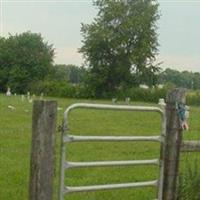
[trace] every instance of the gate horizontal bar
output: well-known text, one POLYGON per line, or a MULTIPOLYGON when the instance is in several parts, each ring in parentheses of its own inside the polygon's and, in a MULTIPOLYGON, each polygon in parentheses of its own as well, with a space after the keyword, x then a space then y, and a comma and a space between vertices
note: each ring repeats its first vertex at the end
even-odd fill
POLYGON ((163 115, 163 110, 158 107, 148 106, 136 106, 120 105, 115 105, 103 104, 99 104, 83 103, 77 103, 73 104, 67 108, 64 114, 64 115, 66 119, 67 114, 72 110, 78 108, 85 108, 102 109, 119 110, 136 111, 158 112, 159 113, 162 115, 163 115))
POLYGON ((161 140, 161 136, 81 136, 71 135, 67 135, 65 136, 64 137, 64 142, 79 142, 96 141, 128 141, 146 141, 159 142, 163 141, 161 140))
POLYGON ((181 145, 181 151, 184 152, 200 152, 200 141, 196 140, 198 141, 191 140, 189 141, 185 140, 187 141, 183 141, 181 145))
POLYGON ((65 186, 64 191, 65 195, 66 193, 83 192, 88 192, 92 191, 107 190, 117 189, 130 188, 145 187, 156 186, 157 188, 158 184, 158 180, 153 180, 155 181, 138 182, 134 183, 130 183, 114 184, 99 185, 89 186, 83 186, 75 187, 65 186))
POLYGON ((88 162, 65 162, 65 168, 75 168, 92 167, 101 167, 118 166, 124 166, 141 165, 159 165, 159 159, 153 159, 151 160, 141 160, 125 161, 104 161, 88 162))

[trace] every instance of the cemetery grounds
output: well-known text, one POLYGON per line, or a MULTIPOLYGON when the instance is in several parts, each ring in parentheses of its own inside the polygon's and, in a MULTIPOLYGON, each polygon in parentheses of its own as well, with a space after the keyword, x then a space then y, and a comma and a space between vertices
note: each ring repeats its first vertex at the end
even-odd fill
MULTIPOLYGON (((26 98, 22 101, 21 96, 14 96, 8 97, 0 93, 0 200, 28 200, 29 168, 30 161, 32 104, 26 98)), ((128 112, 124 111, 106 111, 77 109, 70 114, 69 123, 69 130, 70 134, 105 135, 129 135, 142 136, 158 135, 160 132, 160 116, 156 113, 128 112)), ((97 142, 93 143, 74 143, 68 145, 68 160, 75 161, 92 161, 115 160, 129 160, 152 159, 159 157, 159 144, 151 142, 118 142, 100 143, 97 142)), ((113 183, 134 182, 152 180, 157 179, 159 172, 157 166, 131 166, 127 167, 113 167, 82 169, 72 169, 67 171, 66 177, 66 184, 74 186, 113 183)), ((68 200, 146 200, 155 199, 157 190, 153 188, 140 188, 136 189, 126 189, 75 194, 71 194, 65 198, 68 200)), ((63 118, 63 114, 66 108, 73 103, 79 102, 102 103, 112 103, 111 101, 66 99, 62 98, 44 98, 47 99, 53 99, 58 101, 58 107, 56 141, 56 148, 55 153, 56 157, 55 180, 55 186, 54 195, 56 200, 58 191, 60 133, 59 128, 62 123, 63 118)), ((184 133, 184 139, 188 139, 200 140, 200 107, 192 107, 191 105, 189 122, 190 130, 184 133)), ((199 159, 199 153, 185 153, 181 155, 181 174, 187 169, 187 165, 199 159)), ((156 105, 139 102, 131 102, 131 105, 156 105)), ((116 104, 125 104, 125 102, 119 102, 116 104)))

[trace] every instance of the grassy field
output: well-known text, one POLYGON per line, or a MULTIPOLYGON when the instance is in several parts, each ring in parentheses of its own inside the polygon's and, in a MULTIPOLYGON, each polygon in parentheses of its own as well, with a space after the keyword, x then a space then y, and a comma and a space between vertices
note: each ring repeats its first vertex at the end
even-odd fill
MULTIPOLYGON (((29 170, 30 156, 31 134, 31 126, 32 104, 26 101, 21 101, 20 96, 6 97, 0 94, 0 118, 1 116, 0 125, 0 200, 28 200, 28 194, 29 170), (15 106, 16 110, 11 110, 7 107, 10 105, 15 106)), ((150 113, 110 111, 78 110, 72 112, 70 116, 69 130, 71 134, 104 135, 156 135, 160 134, 160 119, 158 114, 150 113)), ((154 143, 136 142, 122 143, 74 143, 69 145, 67 155, 68 159, 74 161, 115 160, 150 159, 159 157, 159 145, 154 143)), ((71 185, 86 185, 110 183, 116 183, 152 180, 157 179, 159 174, 158 167, 152 166, 139 166, 135 167, 94 168, 86 169, 73 169, 66 172, 66 184, 71 185)), ((146 188, 142 189, 125 189, 121 190, 96 192, 76 194, 69 195, 65 200, 127 200, 131 199, 136 200, 146 200, 155 199, 157 190, 153 188, 146 188)), ((189 139, 200 139, 200 125, 199 121, 200 115, 200 107, 192 107, 189 121, 191 130, 184 134, 184 138, 189 139)), ((58 112, 57 128, 61 123, 65 108, 71 104, 77 102, 112 103, 108 101, 96 101, 68 99, 57 99, 59 106, 64 109, 58 112)), ((55 200, 57 199, 58 183, 59 146, 60 142, 60 132, 57 132, 56 159, 55 186, 55 200)), ((188 159, 193 160, 199 157, 198 154, 187 154, 182 155, 181 167, 184 171, 185 161, 188 159)), ((135 105, 137 104, 144 105, 143 103, 131 103, 135 105)))

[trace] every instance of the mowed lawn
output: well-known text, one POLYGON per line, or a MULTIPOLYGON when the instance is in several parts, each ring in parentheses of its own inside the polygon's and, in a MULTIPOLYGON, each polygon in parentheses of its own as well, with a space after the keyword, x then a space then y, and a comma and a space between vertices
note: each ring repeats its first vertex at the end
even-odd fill
MULTIPOLYGON (((31 137, 31 126, 32 104, 27 101, 22 101, 20 96, 7 97, 0 94, 0 181, 0 200, 28 200, 28 194, 29 172, 31 137), (13 110, 8 108, 9 104, 17 109, 13 110)), ((136 112, 78 109, 71 112, 69 119, 69 130, 70 134, 83 135, 148 135, 159 135, 161 127, 160 115, 156 113, 148 113, 136 112)), ((92 143, 74 143, 68 145, 67 158, 72 161, 89 161, 151 159, 159 157, 159 144, 152 142, 113 142, 105 143, 94 142, 92 143)), ((157 179, 159 175, 159 171, 157 166, 130 166, 128 167, 113 167, 80 169, 73 169, 66 171, 66 185, 74 186, 100 184, 144 181, 157 179)), ((155 199, 157 191, 154 187, 153 188, 127 189, 74 194, 66 195, 66 200, 146 200, 155 199)), ((190 131, 184 134, 184 138, 189 139, 200 139, 200 107, 192 107, 190 114, 190 131)), ((63 110, 58 110, 57 129, 62 122, 64 110, 71 104, 77 102, 108 103, 112 101, 93 101, 87 100, 65 99, 56 99, 59 105, 63 110)), ((56 146, 55 195, 55 200, 57 199, 59 162, 60 132, 57 130, 56 146)), ((184 159, 196 159, 199 154, 187 154, 181 157, 184 166, 184 159)), ((143 103, 131 102, 132 105, 146 105, 143 103)), ((124 104, 124 101, 117 104, 124 104)))

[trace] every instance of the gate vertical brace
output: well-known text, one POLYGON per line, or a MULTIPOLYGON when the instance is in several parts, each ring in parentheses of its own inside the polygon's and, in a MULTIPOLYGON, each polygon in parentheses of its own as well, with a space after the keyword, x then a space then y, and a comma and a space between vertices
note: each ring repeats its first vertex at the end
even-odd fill
POLYGON ((173 90, 167 94, 166 103, 166 136, 164 144, 164 164, 163 183, 162 200, 174 200, 176 199, 177 187, 179 168, 179 161, 180 151, 182 139, 182 129, 180 120, 178 114, 177 109, 177 105, 181 104, 185 104, 186 98, 185 92, 186 93, 185 89, 182 89, 178 88, 173 90))
POLYGON ((166 104, 164 100, 165 99, 160 99, 159 101, 159 105, 163 111, 161 128, 161 137, 162 139, 160 147, 160 173, 158 189, 158 200, 162 200, 163 194, 163 189, 164 173, 164 154, 165 150, 164 149, 165 145, 166 131, 166 104))
POLYGON ((64 191, 65 175, 65 166, 64 168, 66 157, 66 145, 64 141, 64 136, 66 135, 67 127, 67 119, 64 117, 62 128, 61 135, 61 144, 60 161, 60 174, 59 187, 59 191, 58 198, 59 200, 63 200, 65 198, 63 197, 64 191))

